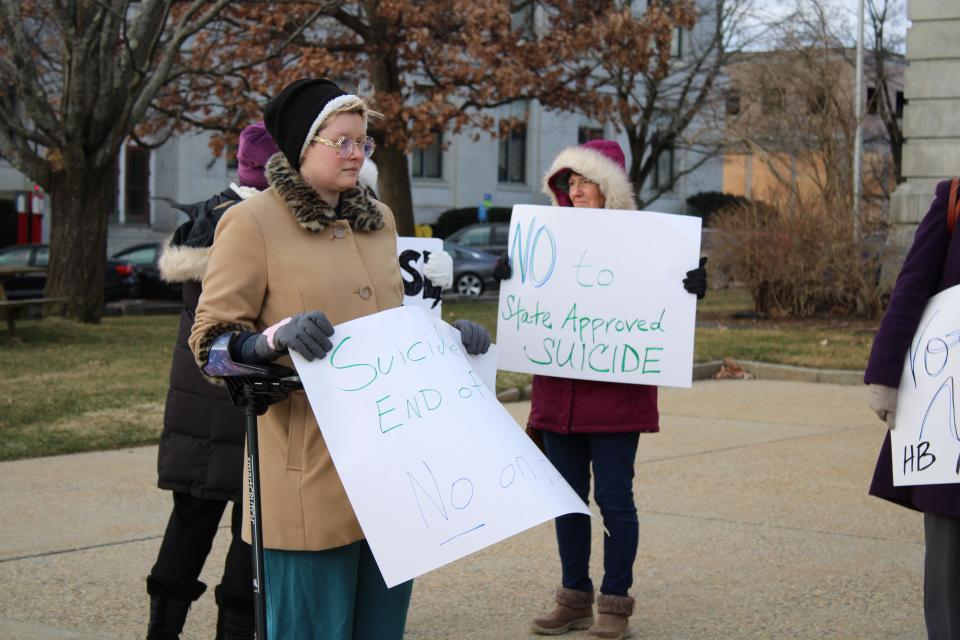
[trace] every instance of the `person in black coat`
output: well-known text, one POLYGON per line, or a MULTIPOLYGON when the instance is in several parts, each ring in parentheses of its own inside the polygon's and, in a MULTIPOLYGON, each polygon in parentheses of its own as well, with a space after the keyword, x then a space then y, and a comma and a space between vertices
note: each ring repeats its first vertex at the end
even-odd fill
POLYGON ((253 639, 255 630, 251 547, 241 540, 244 427, 241 409, 232 405, 225 389, 208 383, 200 371, 187 344, 217 223, 232 205, 267 187, 262 167, 278 149, 261 121, 241 132, 238 154, 238 182, 206 201, 180 207, 191 218, 177 229, 158 262, 163 280, 182 283, 183 308, 173 359, 158 458, 158 487, 172 491, 173 507, 156 561, 146 582, 151 604, 147 640, 174 640, 180 637, 190 605, 203 594, 207 586, 198 580, 228 502, 233 502, 231 517, 231 540, 220 584, 214 589, 218 612, 216 636, 218 640, 253 639))
MULTIPOLYGON (((930 210, 919 224, 911 247, 899 274, 883 319, 874 340, 864 380, 868 385, 868 403, 890 429, 894 428, 898 389, 906 356, 930 297, 960 283, 960 230, 949 230, 947 210, 950 197, 950 180, 938 184, 930 210)), ((870 489, 870 494, 923 513, 925 538, 924 594, 924 613, 928 636, 932 640, 960 640, 960 484, 894 486, 890 434, 888 430, 881 450, 870 489)))

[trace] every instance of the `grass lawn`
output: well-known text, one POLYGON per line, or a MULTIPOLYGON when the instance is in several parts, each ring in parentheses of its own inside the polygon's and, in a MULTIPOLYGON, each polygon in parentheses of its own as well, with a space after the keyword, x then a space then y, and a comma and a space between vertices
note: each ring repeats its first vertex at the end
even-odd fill
MULTIPOLYGON (((179 316, 106 317, 100 325, 81 325, 57 318, 18 322, 19 341, 11 342, 3 330, 0 336, 0 460, 123 447, 155 443, 160 432, 171 357, 179 316)), ((713 291, 699 304, 695 360, 702 361, 731 358, 829 368, 860 369, 864 368, 876 323, 831 321, 759 322, 732 319, 733 314, 753 307, 744 291, 713 291)), ((496 331, 496 302, 444 303, 444 319, 470 318, 496 331)), ((497 380, 498 391, 528 383, 530 375, 500 371, 497 380)))
POLYGON ((121 447, 155 442, 160 432, 172 350, 176 336, 179 316, 143 316, 137 317, 105 318, 101 325, 82 325, 57 318, 17 322, 18 343, 11 343, 3 331, 0 335, 0 460, 121 447))

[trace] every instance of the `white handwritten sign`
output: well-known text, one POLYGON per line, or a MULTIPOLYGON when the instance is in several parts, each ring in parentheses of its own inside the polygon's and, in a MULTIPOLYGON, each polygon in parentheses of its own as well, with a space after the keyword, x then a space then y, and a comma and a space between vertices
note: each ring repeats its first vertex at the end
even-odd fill
POLYGON ((391 587, 565 513, 589 513, 587 508, 496 399, 464 355, 458 331, 419 307, 400 307, 336 326, 332 339, 334 348, 326 358, 309 363, 292 354, 335 466, 387 585, 391 587))
POLYGON ((687 387, 691 386, 696 297, 683 289, 682 281, 687 271, 698 266, 700 235, 700 218, 647 212, 582 209, 520 205, 513 208, 509 240, 513 276, 500 285, 497 334, 500 351, 499 369, 571 378, 631 383, 687 387))
POLYGON ((899 388, 895 427, 891 434, 894 485, 942 484, 960 482, 960 434, 957 422, 957 387, 960 380, 960 286, 955 286, 930 298, 907 355, 899 388))
POLYGON ((403 305, 408 306, 421 306, 430 310, 439 317, 441 313, 441 288, 435 285, 423 274, 424 262, 424 257, 430 253, 438 253, 444 250, 442 240, 436 238, 398 237, 397 242, 398 256, 404 288, 404 298, 403 305))

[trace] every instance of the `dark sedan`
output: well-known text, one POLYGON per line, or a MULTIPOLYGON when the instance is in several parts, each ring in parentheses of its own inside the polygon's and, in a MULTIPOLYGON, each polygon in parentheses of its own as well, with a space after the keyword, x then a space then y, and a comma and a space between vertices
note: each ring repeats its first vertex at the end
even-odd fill
POLYGON ((169 283, 161 280, 158 262, 162 247, 161 243, 143 243, 125 249, 114 254, 112 259, 132 264, 137 272, 139 278, 141 297, 148 299, 181 299, 182 285, 178 283, 169 283))
POLYGON ((497 255, 488 252, 467 247, 448 241, 444 241, 444 250, 452 256, 454 269, 452 291, 463 295, 478 296, 496 284, 492 275, 494 267, 498 259, 497 255))
MULTIPOLYGON (((46 280, 46 270, 49 260, 49 246, 44 244, 27 244, 6 247, 0 250, 0 266, 11 267, 35 267, 43 270, 30 273, 24 273, 7 279, 3 284, 7 298, 11 300, 42 298, 46 280)), ((139 281, 133 266, 129 263, 108 259, 105 271, 105 301, 112 301, 127 298, 139 297, 139 281)))

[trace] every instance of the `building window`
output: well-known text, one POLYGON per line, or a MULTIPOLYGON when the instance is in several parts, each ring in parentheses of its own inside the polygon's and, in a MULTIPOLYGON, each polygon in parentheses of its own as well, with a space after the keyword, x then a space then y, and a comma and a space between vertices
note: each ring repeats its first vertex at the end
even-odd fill
POLYGON ((530 2, 524 3, 517 9, 511 12, 511 30, 515 33, 519 33, 522 37, 534 39, 535 33, 535 14, 536 2, 530 2))
POLYGON ((499 154, 498 181, 502 183, 525 183, 527 128, 527 102, 519 101, 501 108, 501 118, 513 118, 516 122, 507 137, 501 140, 499 144, 499 154))
POLYGON ((239 166, 238 161, 238 143, 230 142, 226 144, 225 155, 226 168, 231 171, 237 170, 239 166))
POLYGON ((670 56, 673 58, 682 58, 684 53, 683 48, 683 42, 684 30, 680 27, 675 27, 672 36, 670 48, 670 56))
POLYGON ((674 180, 674 148, 672 144, 662 148, 655 164, 653 179, 653 187, 656 189, 668 189, 672 187, 674 180))
POLYGON ((741 111, 741 93, 739 88, 731 88, 726 92, 725 109, 726 115, 730 116, 735 115, 739 115, 741 111))
POLYGON ((434 178, 439 179, 443 177, 442 168, 442 147, 443 143, 442 132, 436 131, 433 135, 433 140, 428 148, 422 149, 414 149, 412 157, 412 175, 416 178, 434 178))
POLYGON ((896 91, 895 98, 895 113, 896 117, 901 118, 903 117, 904 107, 906 103, 903 91, 896 91))
POLYGON ((124 175, 125 209, 125 222, 130 223, 149 223, 149 164, 150 154, 149 150, 134 146, 127 146, 125 154, 126 158, 124 175))
POLYGON ((774 114, 782 111, 785 103, 785 92, 782 88, 776 87, 768 88, 763 89, 762 96, 762 112, 765 114, 774 114))
POLYGON ((867 105, 866 112, 872 115, 876 115, 878 112, 877 93, 875 87, 870 86, 866 90, 866 99, 867 105))
POLYGON ((581 125, 578 129, 578 144, 583 144, 589 141, 594 140, 603 139, 604 137, 603 127, 586 125, 581 125))
POLYGON ((808 97, 808 112, 811 114, 823 114, 827 112, 828 106, 828 99, 827 90, 821 87, 812 88, 812 93, 808 97))

